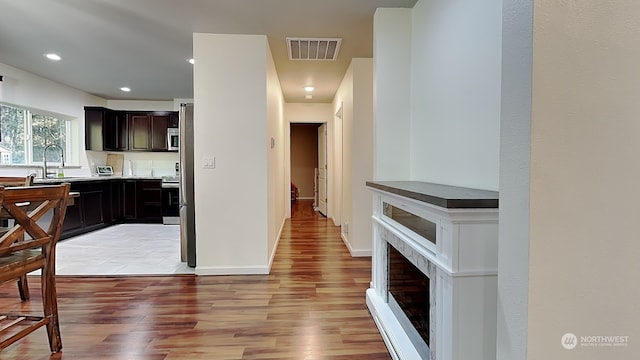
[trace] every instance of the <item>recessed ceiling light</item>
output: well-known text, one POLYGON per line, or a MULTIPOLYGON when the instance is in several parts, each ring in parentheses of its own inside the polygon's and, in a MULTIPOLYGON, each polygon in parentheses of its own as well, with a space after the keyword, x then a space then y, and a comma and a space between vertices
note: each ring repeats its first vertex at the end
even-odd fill
POLYGON ((120 90, 124 92, 129 92, 132 90, 128 87, 121 87, 120 90))
POLYGON ((305 85, 304 90, 308 92, 313 92, 315 90, 314 86, 306 86, 305 85))
POLYGON ((54 61, 58 61, 62 59, 60 56, 54 53, 49 53, 44 55, 49 59, 54 61))
POLYGON ((195 63, 195 59, 193 58, 189 58, 191 59, 187 59, 187 63, 188 62, 193 65, 195 63))
POLYGON ((306 94, 308 95, 305 95, 305 99, 308 99, 309 100, 313 98, 314 97, 310 94, 306 94))

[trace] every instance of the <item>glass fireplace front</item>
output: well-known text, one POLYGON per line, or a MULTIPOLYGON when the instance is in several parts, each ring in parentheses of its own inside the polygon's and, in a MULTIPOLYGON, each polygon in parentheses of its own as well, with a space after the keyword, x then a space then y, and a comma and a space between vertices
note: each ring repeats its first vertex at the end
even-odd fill
POLYGON ((430 307, 430 278, 421 271, 396 249, 388 243, 388 281, 389 305, 414 345, 425 359, 429 359, 430 307))

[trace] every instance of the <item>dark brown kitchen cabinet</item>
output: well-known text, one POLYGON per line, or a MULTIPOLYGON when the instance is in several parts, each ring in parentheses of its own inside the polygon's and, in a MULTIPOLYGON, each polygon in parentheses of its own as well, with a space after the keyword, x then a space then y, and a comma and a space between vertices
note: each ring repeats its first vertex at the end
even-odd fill
POLYGON ((85 112, 85 150, 102 151, 103 149, 103 125, 108 112, 112 111, 102 107, 87 107, 84 108, 85 112))
POLYGON ((115 111, 108 111, 104 119, 103 126, 103 150, 114 151, 123 151, 128 150, 129 134, 129 130, 127 118, 124 113, 115 111))
POLYGON ((152 148, 153 151, 164 151, 168 150, 167 134, 167 130, 169 126, 170 115, 153 115, 151 122, 152 148))
MULTIPOLYGON (((160 179, 98 179, 100 180, 76 181, 71 182, 71 191, 76 192, 80 195, 74 198, 74 203, 67 208, 60 239, 64 239, 119 223, 162 223, 162 183, 160 179)), ((60 184, 65 180, 59 179, 60 184)))
POLYGON ((167 130, 170 126, 169 125, 173 122, 172 117, 177 119, 177 115, 170 112, 156 112, 152 113, 128 113, 129 123, 129 150, 138 151, 168 151, 167 138, 167 130))
POLYGON ((110 204, 106 207, 109 209, 105 213, 105 221, 111 224, 121 222, 123 219, 123 186, 124 182, 120 180, 110 180, 107 188, 109 191, 107 199, 110 199, 110 204))
POLYGON ((71 182, 71 192, 76 192, 80 195, 74 198, 74 204, 67 207, 61 237, 63 239, 105 227, 109 225, 105 220, 105 204, 108 199, 109 193, 105 191, 105 186, 109 186, 109 182, 97 181, 88 181, 84 182, 71 182))
POLYGON ((136 207, 137 213, 136 222, 151 223, 162 223, 162 195, 161 180, 137 180, 136 193, 136 199, 137 203, 136 207))
POLYGON ((171 128, 178 128, 179 126, 179 117, 177 112, 171 112, 169 116, 169 123, 168 127, 171 128))
POLYGON ((88 232, 101 227, 104 227, 104 221, 103 190, 100 185, 99 187, 81 192, 84 227, 88 232))
POLYGON ((138 151, 151 151, 151 116, 146 114, 128 114, 129 124, 130 129, 129 134, 129 150, 138 151))
POLYGON ((136 192, 137 188, 136 183, 138 182, 135 180, 124 180, 122 183, 122 206, 123 212, 122 216, 124 221, 135 221, 137 217, 137 205, 136 207, 137 200, 137 196, 136 192))
POLYGON ((168 151, 167 136, 167 128, 178 128, 178 113, 174 111, 123 111, 113 110, 101 107, 95 107, 85 106, 85 149, 96 151, 168 151))
POLYGON ((122 194, 121 198, 122 214, 122 220, 129 223, 133 222, 138 223, 162 223, 161 190, 161 180, 147 179, 128 179, 119 181, 122 185, 121 190, 122 194))
POLYGON ((76 197, 78 198, 74 198, 74 203, 66 208, 65 216, 63 224, 61 238, 63 239, 74 235, 82 232, 83 223, 82 222, 81 201, 80 197, 76 197))

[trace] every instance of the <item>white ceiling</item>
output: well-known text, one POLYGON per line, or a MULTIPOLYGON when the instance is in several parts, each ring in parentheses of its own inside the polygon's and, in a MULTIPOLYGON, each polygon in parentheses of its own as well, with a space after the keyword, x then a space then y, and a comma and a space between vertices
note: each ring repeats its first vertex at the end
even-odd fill
POLYGON ((352 58, 373 56, 373 15, 377 7, 413 7, 415 0, 0 0, 0 62, 108 99, 165 100, 193 97, 193 70, 187 60, 192 54, 192 33, 267 34, 286 102, 330 102, 352 58), (339 37, 343 39, 337 61, 288 61, 286 42, 286 36, 303 37, 339 37), (313 100, 304 100, 304 85, 316 86, 313 100), (63 61, 53 62, 43 56, 51 51, 63 56, 63 61), (123 93, 118 89, 126 85, 133 90, 129 93, 123 93))

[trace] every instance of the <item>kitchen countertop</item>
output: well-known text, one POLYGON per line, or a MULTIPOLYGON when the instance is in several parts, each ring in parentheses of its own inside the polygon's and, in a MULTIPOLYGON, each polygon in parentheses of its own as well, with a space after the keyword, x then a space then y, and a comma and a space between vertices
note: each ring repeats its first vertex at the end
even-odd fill
POLYGON ((34 179, 34 184, 50 184, 66 182, 78 182, 95 181, 116 180, 120 179, 127 180, 125 179, 142 180, 162 180, 164 177, 152 176, 88 176, 84 177, 80 176, 81 177, 73 177, 51 178, 44 179, 42 178, 38 178, 34 179))
POLYGON ((365 184, 371 188, 380 190, 445 208, 498 208, 499 192, 493 191, 469 188, 415 181, 369 181, 365 184))

